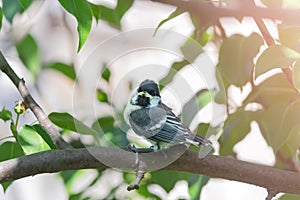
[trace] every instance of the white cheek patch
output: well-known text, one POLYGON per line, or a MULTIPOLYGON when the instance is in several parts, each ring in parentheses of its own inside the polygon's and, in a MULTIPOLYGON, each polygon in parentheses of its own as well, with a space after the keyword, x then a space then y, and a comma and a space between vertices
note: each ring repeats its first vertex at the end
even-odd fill
POLYGON ((154 107, 158 106, 161 100, 161 98, 157 96, 153 96, 153 97, 150 101, 150 106, 148 107, 154 107))
POLYGON ((138 95, 136 92, 132 97, 130 103, 134 105, 138 104, 137 103, 138 95))

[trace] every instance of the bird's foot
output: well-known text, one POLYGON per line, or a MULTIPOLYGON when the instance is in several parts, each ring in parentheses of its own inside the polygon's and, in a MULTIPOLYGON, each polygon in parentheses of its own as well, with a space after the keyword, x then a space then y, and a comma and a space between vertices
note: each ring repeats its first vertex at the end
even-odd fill
POLYGON ((152 146, 148 148, 138 148, 134 145, 130 145, 129 143, 128 147, 131 151, 135 153, 135 165, 138 165, 139 161, 139 153, 147 153, 154 152, 154 150, 155 150, 153 146, 152 146))
POLYGON ((147 153, 154 152, 155 150, 154 146, 152 146, 148 148, 138 148, 134 145, 130 145, 129 143, 128 147, 132 152, 137 153, 147 153))

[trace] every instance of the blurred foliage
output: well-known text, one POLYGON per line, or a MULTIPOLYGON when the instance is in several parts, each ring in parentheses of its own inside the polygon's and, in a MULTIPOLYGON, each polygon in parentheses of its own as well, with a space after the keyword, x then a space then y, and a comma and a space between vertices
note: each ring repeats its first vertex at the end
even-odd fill
POLYGON ((3 13, 6 19, 7 19, 11 24, 14 18, 17 13, 22 13, 30 6, 33 1, 34 0, 4 0, 2 1, 3 5, 3 13))
POLYGON ((181 116, 184 121, 184 122, 186 125, 190 125, 190 124, 195 117, 199 110, 205 107, 205 106, 213 101, 215 93, 215 91, 210 91, 206 89, 204 89, 199 91, 188 100, 184 105, 182 109, 182 113, 181 116))
POLYGON ((163 25, 164 24, 174 18, 182 14, 183 13, 184 13, 183 11, 177 8, 174 12, 173 12, 165 19, 160 22, 157 26, 155 30, 154 35, 154 37, 157 32, 163 25))
POLYGON ((222 44, 220 49, 218 66, 217 66, 220 70, 224 78, 230 83, 239 87, 241 87, 251 80, 252 76, 254 63, 253 59, 257 54, 261 45, 263 45, 263 39, 257 33, 253 33, 248 37, 236 34, 230 37, 225 39, 222 44))
POLYGON ((111 146, 111 143, 117 147, 126 148, 129 143, 126 137, 126 133, 128 129, 124 128, 124 126, 116 126, 114 117, 110 116, 105 116, 107 117, 102 117, 98 119, 92 124, 92 128, 98 133, 99 137, 99 143, 103 146, 111 146), (123 127, 122 129, 119 127, 123 127))
POLYGON ((108 97, 106 93, 100 89, 98 89, 97 92, 97 98, 99 102, 102 102, 107 103, 108 101, 108 97))
POLYGON ((0 119, 1 119, 5 122, 11 120, 12 118, 12 114, 8 109, 7 111, 4 107, 0 112, 0 119))
POLYGON ((52 112, 54 113, 50 113, 48 117, 52 122, 53 123, 59 127, 82 134, 87 135, 91 135, 97 138, 97 133, 93 129, 86 125, 81 121, 77 119, 68 113, 62 113, 52 112))
POLYGON ((288 68, 296 61, 300 59, 300 54, 293 50, 287 47, 280 45, 273 45, 266 49, 260 56, 257 61, 255 69, 255 77, 257 77, 262 74, 272 69, 277 68, 288 68))
POLYGON ((101 76, 106 82, 110 82, 109 81, 111 74, 110 70, 105 63, 102 68, 101 75, 101 76))
POLYGON ((300 195, 292 194, 285 194, 281 196, 278 200, 299 200, 300 199, 300 195))
POLYGON ((41 63, 38 45, 37 44, 34 38, 29 34, 16 44, 17 51, 21 60, 31 73, 32 74, 35 79, 40 71, 41 63))
MULTIPOLYGON (((277 26, 278 38, 275 45, 267 46, 265 39, 259 33, 253 33, 247 36, 239 34, 233 34, 227 37, 220 22, 215 22, 210 19, 202 19, 195 13, 188 13, 195 28, 192 33, 181 46, 182 59, 173 61, 168 72, 159 81, 161 89, 172 82, 177 74, 193 63, 203 52, 202 46, 208 45, 214 45, 218 52, 218 62, 215 76, 220 86, 224 86, 224 90, 214 90, 201 89, 183 105, 181 116, 188 126, 200 110, 210 103, 218 103, 227 108, 227 117, 222 128, 223 133, 219 140, 220 148, 218 153, 225 156, 235 154, 234 148, 236 144, 243 140, 251 130, 251 123, 257 123, 261 133, 267 143, 273 150, 276 160, 275 166, 279 168, 288 169, 291 163, 299 167, 300 125, 300 98, 299 94, 300 86, 300 27, 288 24, 284 21, 277 26), (251 88, 240 104, 235 105, 232 101, 236 97, 230 91, 234 88, 243 94, 245 86, 251 88)), ((111 86, 112 72, 104 62, 101 72, 101 78, 107 88, 101 86, 95 90, 95 98, 100 103, 111 106, 114 111, 114 116, 106 115, 94 120, 89 124, 67 113, 52 112, 49 116, 51 121, 65 132, 73 132, 93 137, 95 144, 106 146, 113 145, 124 148, 129 143, 126 133, 129 129, 123 120, 122 110, 117 109, 108 92, 111 86)), ((0 161, 18 157, 25 155, 56 148, 51 139, 39 124, 30 125, 24 124, 19 128, 19 116, 27 112, 14 113, 4 108, 0 112, 0 118, 3 123, 10 123, 11 136, 0 139, 0 161)), ((97 22, 102 20, 118 30, 122 30, 122 19, 134 3, 134 0, 116 0, 116 6, 112 8, 105 5, 92 3, 85 0, 58 0, 64 11, 74 17, 77 22, 78 44, 77 51, 81 50, 91 31, 93 20, 97 22)), ((29 32, 19 40, 12 42, 23 64, 36 80, 42 70, 49 69, 54 70, 64 75, 76 83, 77 78, 74 64, 69 64, 58 61, 48 63, 43 61, 39 45, 33 33, 29 32)), ((166 171, 155 171, 148 174, 142 182, 137 193, 143 197, 156 199, 160 198, 147 189, 150 184, 159 184, 168 193, 173 189, 175 184, 180 180, 188 181, 190 199, 199 199, 204 185, 209 181, 209 177, 182 172, 166 171)), ((84 192, 92 187, 101 179, 103 172, 96 169, 96 175, 82 191, 76 192, 72 190, 77 181, 90 172, 88 169, 75 171, 61 172, 60 176, 64 182, 70 199, 76 200, 91 199, 84 192)), ((15 17, 24 13, 35 2, 32 0, 3 0, 0 9, 0 30, 5 20, 12 26, 15 17)), ((279 8, 300 8, 300 3, 292 0, 261 0, 266 7, 279 8)), ((199 123, 195 132, 202 136, 214 134, 219 131, 222 124, 213 127, 206 123, 199 123)), ((158 24, 152 36, 167 23, 185 12, 177 8, 158 24)), ((131 184, 135 177, 134 173, 126 172, 122 172, 123 183, 131 184)), ((124 185, 111 187, 109 194, 105 198, 112 199, 116 198, 116 191, 124 185)), ((299 199, 299 196, 285 194, 279 199, 299 199)), ((5 190, 11 183, 1 184, 5 190)), ((236 18, 241 22, 242 18, 236 18)), ((224 1, 223 6, 228 2, 224 1)))
POLYGON ((117 0, 117 4, 115 8, 113 9, 105 6, 92 4, 93 3, 89 3, 93 15, 97 21, 100 19, 104 20, 105 21, 114 27, 118 29, 121 29, 121 20, 124 15, 129 9, 132 5, 133 4, 133 0, 117 0))
POLYGON ((48 69, 52 69, 62 73, 63 74, 68 77, 72 80, 75 81, 76 79, 76 75, 75 70, 73 65, 69 65, 64 63, 58 62, 54 62, 56 63, 51 63, 44 67, 47 69, 48 67, 48 69))
POLYGON ((0 8, 0 30, 2 26, 2 21, 3 13, 1 5, 0 8))

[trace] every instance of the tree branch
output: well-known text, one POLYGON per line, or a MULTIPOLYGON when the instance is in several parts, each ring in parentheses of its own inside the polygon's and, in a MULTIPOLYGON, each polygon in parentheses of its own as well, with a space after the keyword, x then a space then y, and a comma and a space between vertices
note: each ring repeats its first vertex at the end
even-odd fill
POLYGON ((60 149, 70 148, 72 146, 66 142, 61 136, 57 129, 52 123, 49 119, 48 117, 42 109, 33 98, 30 93, 25 84, 25 81, 22 79, 20 79, 8 63, 0 50, 0 70, 7 75, 16 87, 24 100, 24 101, 34 114, 38 120, 40 124, 49 135, 53 141, 56 146, 60 149))
POLYGON ((191 12, 194 16, 199 18, 199 20, 209 21, 216 25, 219 19, 223 17, 235 17, 240 19, 244 17, 250 17, 263 19, 264 18, 274 20, 281 20, 285 23, 291 25, 300 25, 300 20, 299 22, 300 14, 299 9, 283 9, 272 7, 273 8, 257 7, 256 5, 252 4, 247 1, 243 1, 242 3, 237 2, 238 6, 233 8, 229 7, 222 7, 214 6, 211 1, 195 1, 189 0, 191 1, 175 0, 151 0, 153 1, 171 5, 175 6, 184 11, 191 12))
MULTIPOLYGON (((161 167, 161 163, 168 158, 177 156, 186 147, 178 146, 174 146, 162 152, 157 152, 144 154, 140 154, 140 158, 145 164, 145 171, 158 170, 172 170, 189 172, 199 174, 204 174, 212 177, 238 181, 263 187, 268 189, 272 188, 272 191, 289 193, 300 194, 300 174, 294 172, 282 170, 273 167, 241 161, 230 157, 225 157, 209 155, 203 159, 199 159, 196 152, 187 151, 181 155, 179 159, 167 166, 161 167)), ((55 150, 47 151, 22 157, 0 162, 0 183, 38 174, 43 173, 51 173, 66 170, 93 168, 98 168, 103 169, 108 167, 134 171, 135 159, 135 154, 131 152, 116 148, 108 147, 91 147, 84 149, 77 149, 55 150)))

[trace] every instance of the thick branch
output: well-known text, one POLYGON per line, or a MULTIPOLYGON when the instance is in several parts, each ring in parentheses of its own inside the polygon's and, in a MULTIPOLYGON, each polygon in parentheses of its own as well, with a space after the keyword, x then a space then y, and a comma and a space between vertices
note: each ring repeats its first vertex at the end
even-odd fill
MULTIPOLYGON (((186 151, 181 157, 174 162, 161 168, 158 168, 165 159, 174 156, 178 156, 178 152, 182 152, 182 146, 175 146, 162 153, 160 152, 144 154, 140 155, 140 159, 144 162, 146 167, 145 171, 154 170, 169 170, 184 171, 199 174, 204 174, 211 177, 228 179, 256 185, 278 192, 300 194, 300 174, 271 167, 242 161, 229 157, 224 157, 209 155, 202 160, 198 158, 198 154, 195 152, 186 151)), ((47 151, 6 161, 0 163, 0 183, 38 174, 43 173, 51 173, 66 170, 90 168, 98 168, 103 169, 108 166, 112 168, 117 168, 129 170, 134 170, 135 158, 135 154, 121 149, 108 147, 92 147, 85 149, 77 149, 57 150, 47 151)))
POLYGON ((1 51, 0 52, 0 70, 7 75, 16 87, 24 100, 24 101, 29 107, 36 117, 44 129, 49 135, 58 148, 62 149, 70 147, 70 146, 61 136, 56 128, 51 122, 48 117, 42 109, 33 98, 29 92, 25 84, 24 80, 19 78, 15 72, 13 70, 4 57, 1 51))
POLYGON ((213 24, 217 24, 218 20, 223 17, 235 17, 239 19, 246 17, 250 17, 263 19, 264 18, 274 20, 283 20, 286 24, 295 25, 300 25, 300 20, 299 22, 300 14, 299 9, 282 9, 273 7, 271 8, 259 7, 246 1, 241 2, 237 1, 236 7, 219 7, 215 6, 209 1, 197 1, 189 0, 191 1, 177 0, 153 0, 151 1, 172 5, 177 7, 184 11, 187 11, 195 15, 193 17, 198 17, 200 21, 209 21, 213 23, 213 24))

